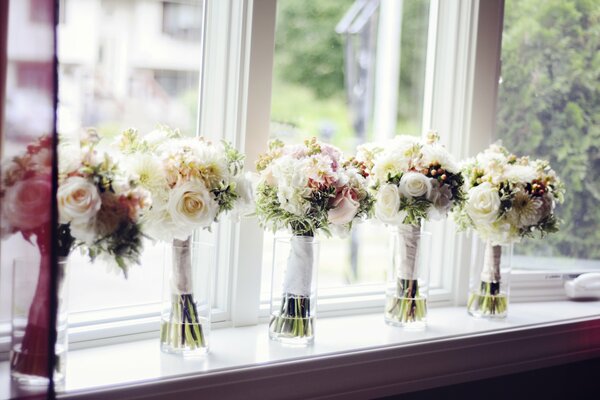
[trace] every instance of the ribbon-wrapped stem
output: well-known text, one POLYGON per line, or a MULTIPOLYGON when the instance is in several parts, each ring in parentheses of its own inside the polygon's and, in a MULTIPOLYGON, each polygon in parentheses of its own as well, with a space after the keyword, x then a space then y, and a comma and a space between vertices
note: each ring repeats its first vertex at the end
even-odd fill
POLYGON ((171 293, 171 308, 168 321, 162 321, 161 328, 161 345, 169 351, 178 352, 200 349, 207 347, 196 302, 193 293, 192 260, 192 248, 191 237, 184 240, 173 239, 172 258, 171 293))

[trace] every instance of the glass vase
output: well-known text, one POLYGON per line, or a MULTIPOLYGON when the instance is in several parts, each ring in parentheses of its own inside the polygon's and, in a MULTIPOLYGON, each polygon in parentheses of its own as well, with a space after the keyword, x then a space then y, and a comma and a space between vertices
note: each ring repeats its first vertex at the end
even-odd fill
MULTIPOLYGON (((11 377, 18 385, 38 387, 47 386, 49 382, 49 360, 51 356, 49 352, 50 322, 50 288, 51 272, 49 255, 42 255, 39 262, 26 259, 15 259, 13 266, 12 317, 11 344, 10 360, 11 377)), ((59 387, 64 383, 66 368, 66 358, 68 342, 67 329, 68 303, 67 299, 68 289, 67 258, 59 258, 58 263, 57 290, 57 297, 56 342, 54 348, 55 361, 53 375, 54 384, 59 387)))
POLYGON ((392 228, 390 238, 390 259, 386 289, 386 298, 384 314, 385 322, 390 325, 403 327, 409 329, 420 330, 425 329, 427 318, 427 302, 429 290, 431 236, 430 232, 422 232, 420 226, 406 225, 392 228))
POLYGON ((475 234, 472 248, 470 282, 467 309, 472 316, 483 318, 503 318, 507 316, 510 286, 510 277, 513 249, 513 245, 496 245, 489 241, 482 242, 475 234))
POLYGON ((317 274, 319 259, 319 242, 314 237, 304 236, 294 236, 286 238, 280 237, 275 238, 274 243, 270 317, 269 330, 269 337, 273 340, 286 344, 295 345, 307 345, 314 341, 316 306, 317 274))
POLYGON ((175 240, 165 248, 160 337, 160 344, 162 352, 177 354, 187 357, 200 355, 208 353, 211 316, 211 306, 212 270, 214 262, 214 248, 213 244, 193 241, 189 238, 185 240, 175 240))

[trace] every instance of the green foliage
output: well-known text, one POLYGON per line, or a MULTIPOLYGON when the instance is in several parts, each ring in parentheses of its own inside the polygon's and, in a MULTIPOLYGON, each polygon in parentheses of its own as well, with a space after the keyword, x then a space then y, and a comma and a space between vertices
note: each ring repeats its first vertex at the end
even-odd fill
POLYGON ((275 187, 263 183, 257 188, 256 203, 256 211, 262 226, 268 226, 272 228, 274 232, 280 229, 290 229, 294 235, 305 236, 314 236, 318 230, 322 230, 326 235, 330 235, 328 227, 328 205, 331 199, 335 195, 333 187, 329 192, 325 191, 321 191, 313 192, 313 197, 310 201, 312 207, 306 215, 299 216, 284 210, 279 202, 277 195, 277 191, 275 187))
MULTIPOLYGON (((511 151, 548 159, 566 185, 565 203, 557 207, 557 215, 565 222, 559 232, 549 236, 543 241, 530 241, 518 247, 520 252, 550 256, 559 255, 581 258, 600 258, 600 229, 600 181, 595 174, 600 168, 600 6, 599 1, 582 0, 510 0, 506 2, 502 57, 502 83, 499 91, 498 136, 511 151)), ((556 228, 556 221, 548 221, 548 229, 556 228)))
POLYGON ((342 36, 335 32, 335 27, 337 23, 352 4, 353 0, 306 0, 302 1, 282 1, 278 3, 277 30, 275 49, 278 54, 275 70, 280 72, 282 77, 288 82, 300 83, 313 89, 318 97, 327 98, 343 90, 344 77, 343 72, 343 46, 342 36))

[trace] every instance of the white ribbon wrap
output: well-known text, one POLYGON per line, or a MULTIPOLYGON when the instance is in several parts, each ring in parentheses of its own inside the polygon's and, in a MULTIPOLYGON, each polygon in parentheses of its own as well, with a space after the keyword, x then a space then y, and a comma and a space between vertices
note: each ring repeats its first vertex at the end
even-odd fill
POLYGON ((285 273, 283 284, 283 292, 289 294, 301 296, 310 296, 311 290, 312 276, 314 259, 313 246, 313 237, 303 236, 292 236, 290 240, 291 247, 287 263, 287 269, 285 273))
POLYGON ((182 294, 192 294, 192 279, 191 256, 191 241, 189 237, 185 240, 173 239, 172 256, 172 270, 171 285, 172 293, 181 295, 182 294))
POLYGON ((400 241, 399 245, 404 248, 399 249, 399 262, 398 279, 405 279, 414 280, 418 278, 418 274, 416 270, 416 266, 418 254, 420 238, 420 226, 410 225, 406 227, 399 227, 400 241))
POLYGON ((489 241, 487 241, 485 246, 484 257, 484 261, 483 268, 481 274, 481 281, 488 283, 496 282, 496 283, 500 282, 501 278, 500 271, 500 265, 502 249, 501 246, 494 245, 489 241))

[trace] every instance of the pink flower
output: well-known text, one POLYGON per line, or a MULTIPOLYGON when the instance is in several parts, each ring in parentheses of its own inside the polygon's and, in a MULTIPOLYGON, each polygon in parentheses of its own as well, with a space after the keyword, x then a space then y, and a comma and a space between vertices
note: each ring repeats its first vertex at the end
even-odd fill
POLYGON ((332 203, 333 208, 328 211, 328 219, 332 224, 339 225, 344 225, 352 221, 356 215, 359 207, 359 203, 357 200, 357 193, 351 188, 345 187, 338 193, 332 203))
POLYGON ((3 216, 8 222, 12 226, 22 230, 28 230, 36 228, 46 223, 50 220, 51 210, 51 197, 52 189, 50 177, 41 175, 17 182, 14 185, 6 189, 5 197, 2 201, 3 216))

